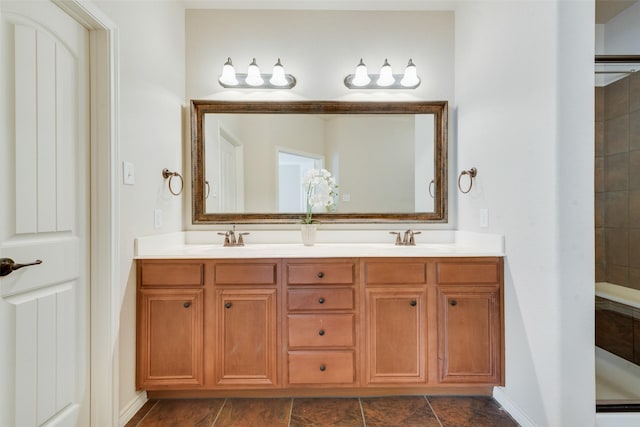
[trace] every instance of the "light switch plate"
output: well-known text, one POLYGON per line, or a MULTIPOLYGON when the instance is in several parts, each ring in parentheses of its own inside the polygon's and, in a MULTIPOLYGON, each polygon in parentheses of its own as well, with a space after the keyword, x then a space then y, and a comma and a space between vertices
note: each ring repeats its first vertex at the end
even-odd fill
POLYGON ((125 161, 123 161, 123 184, 128 185, 134 185, 135 183, 135 172, 133 163, 125 161))
POLYGON ((480 227, 488 227, 489 225, 489 212, 487 208, 483 208, 481 209, 480 210, 480 227))
POLYGON ((155 209, 154 212, 154 228, 157 229, 162 228, 163 222, 163 213, 162 209, 155 209))

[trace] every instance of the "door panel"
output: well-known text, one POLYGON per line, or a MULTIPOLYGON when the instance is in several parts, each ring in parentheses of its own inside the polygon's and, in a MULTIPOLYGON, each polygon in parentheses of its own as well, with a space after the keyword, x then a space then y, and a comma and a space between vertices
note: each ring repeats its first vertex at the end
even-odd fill
POLYGON ((0 278, 0 320, 0 400, 6 402, 0 414, 0 425, 34 426, 39 425, 89 425, 89 356, 88 225, 89 117, 88 62, 89 36, 87 30, 49 1, 25 2, 2 1, 0 5, 0 139, 3 154, 0 158, 0 170, 5 193, 0 208, 0 257, 13 259, 17 263, 28 263, 40 259, 42 264, 21 269, 0 278))

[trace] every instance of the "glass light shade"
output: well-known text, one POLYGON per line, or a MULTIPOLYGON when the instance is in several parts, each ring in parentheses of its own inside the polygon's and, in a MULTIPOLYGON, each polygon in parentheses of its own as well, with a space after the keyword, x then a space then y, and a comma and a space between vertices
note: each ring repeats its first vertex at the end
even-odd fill
POLYGON ((410 58, 408 65, 405 70, 402 80, 400 82, 402 86, 409 87, 415 86, 421 82, 417 75, 417 68, 410 58))
POLYGON ((352 86, 357 86, 359 87, 368 85, 371 81, 371 80, 368 74, 366 66, 361 59, 357 67, 353 78, 351 82, 352 86))
POLYGON ((229 57, 223 66, 221 74, 219 78, 219 82, 226 85, 230 86, 234 86, 238 85, 238 81, 236 77, 236 73, 230 58, 229 57))
POLYGON ((394 84, 395 80, 393 76, 391 67, 386 58, 385 61, 380 71, 379 77, 377 81, 377 85, 383 87, 390 86, 394 84))
POLYGON ((272 85, 277 86, 287 86, 288 82, 285 76, 285 72, 279 58, 277 62, 273 68, 272 76, 269 81, 272 85))
POLYGON ((246 79, 246 83, 251 86, 258 86, 263 85, 264 81, 261 76, 259 68, 257 65, 255 58, 253 60, 249 66, 247 75, 246 79))

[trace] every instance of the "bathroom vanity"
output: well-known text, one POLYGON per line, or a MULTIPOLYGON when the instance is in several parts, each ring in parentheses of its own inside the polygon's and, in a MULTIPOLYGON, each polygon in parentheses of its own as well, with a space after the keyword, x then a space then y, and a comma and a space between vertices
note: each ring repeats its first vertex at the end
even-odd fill
POLYGON ((213 251, 184 249, 137 256, 137 387, 156 397, 236 395, 243 396, 331 396, 435 393, 442 394, 491 394, 492 386, 504 384, 503 261, 502 256, 480 256, 455 250, 455 245, 434 245, 435 250, 397 248, 392 245, 319 245, 309 248, 294 244, 285 245, 256 245, 252 248, 219 248, 213 251))

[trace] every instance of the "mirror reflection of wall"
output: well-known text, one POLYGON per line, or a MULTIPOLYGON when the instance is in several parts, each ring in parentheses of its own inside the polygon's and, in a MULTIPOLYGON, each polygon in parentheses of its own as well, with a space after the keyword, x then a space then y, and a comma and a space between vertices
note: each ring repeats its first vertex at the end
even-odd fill
POLYGON ((206 114, 205 119, 205 175, 211 189, 206 205, 207 213, 231 212, 234 197, 227 197, 226 192, 236 188, 237 198, 243 193, 243 200, 237 200, 235 207, 239 213, 293 213, 304 212, 304 204, 300 199, 300 166, 295 166, 292 157, 283 156, 283 162, 279 160, 279 151, 323 160, 312 167, 324 167, 332 173, 339 185, 336 213, 355 213, 364 212, 397 213, 430 212, 434 211, 434 198, 429 193, 429 184, 434 178, 434 116, 430 114, 416 115, 409 114, 379 115, 357 114, 353 115, 335 114, 206 114), (225 190, 223 186, 227 175, 234 176, 232 172, 225 173, 229 168, 225 162, 234 162, 235 168, 244 172, 238 179, 244 185, 225 190), (230 145, 240 147, 242 162, 221 151, 221 141, 225 141, 225 135, 233 135, 230 145), (223 161, 221 156, 227 156, 228 160, 223 161))
POLYGON ((279 212, 304 212, 306 208, 305 190, 301 184, 302 179, 306 172, 312 169, 318 169, 323 168, 324 161, 322 156, 300 153, 291 153, 279 148, 277 153, 278 157, 278 191, 277 195, 279 212))

